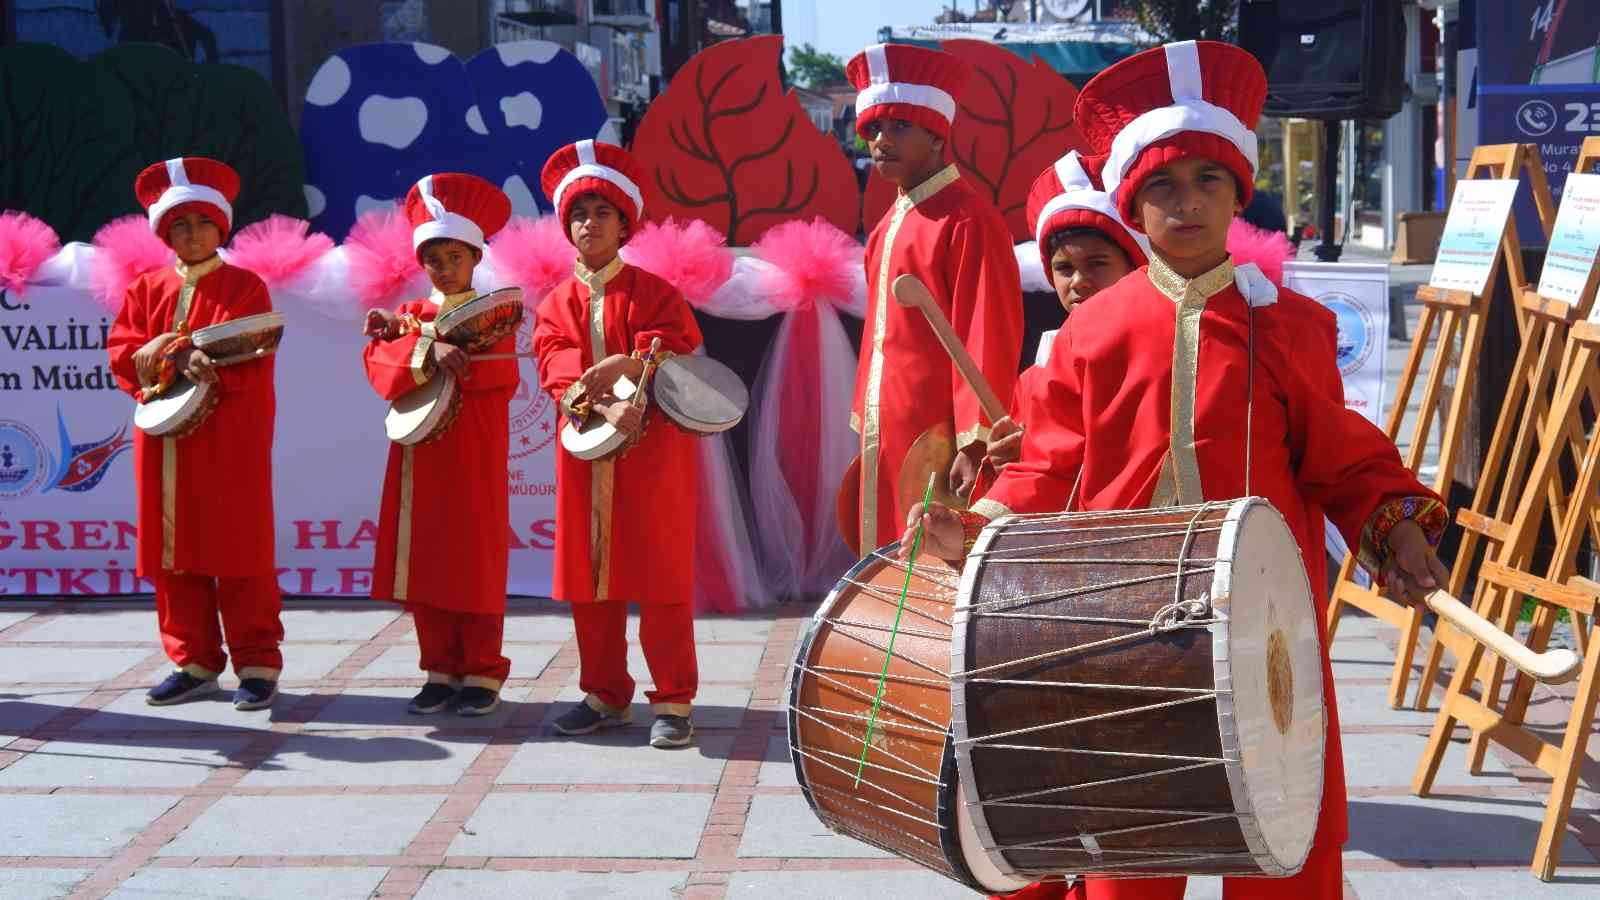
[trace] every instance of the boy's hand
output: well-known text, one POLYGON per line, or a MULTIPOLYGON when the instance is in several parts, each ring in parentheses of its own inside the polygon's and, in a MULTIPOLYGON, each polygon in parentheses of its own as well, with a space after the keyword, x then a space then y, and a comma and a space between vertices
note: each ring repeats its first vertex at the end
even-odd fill
POLYGON ((1022 427, 1006 416, 994 422, 986 446, 986 453, 991 463, 997 471, 1020 458, 1020 449, 1022 441, 1022 427))
POLYGON ((613 399, 608 402, 598 405, 594 408, 614 427, 632 442, 638 438, 642 432, 644 409, 627 400, 613 399))
POLYGON ((592 396, 601 396, 609 393, 620 377, 625 375, 636 384, 641 380, 645 362, 623 354, 613 354, 595 364, 580 377, 580 381, 584 386, 584 392, 592 396))
POLYGON ((381 309, 373 309, 368 311, 363 324, 363 334, 371 339, 392 340, 399 336, 399 325, 398 318, 391 312, 381 309))
POLYGON ((1429 593, 1449 582, 1449 572, 1435 554, 1420 526, 1412 520, 1403 520, 1392 527, 1386 540, 1391 554, 1385 570, 1386 581, 1391 595, 1397 594, 1408 603, 1420 603, 1429 593))
POLYGON ((924 506, 921 502, 913 506, 908 515, 905 530, 900 541, 898 556, 903 561, 909 559, 919 520, 924 529, 919 550, 920 554, 929 555, 948 560, 957 560, 964 556, 964 531, 959 515, 948 507, 935 501, 924 506))
POLYGON ((436 340, 431 346, 431 352, 437 366, 442 370, 452 375, 462 382, 469 379, 468 369, 470 362, 469 354, 462 348, 436 340))
POLYGON ((158 379, 161 354, 166 345, 179 336, 174 332, 167 332, 156 336, 134 353, 133 359, 141 386, 149 387, 158 379))
POLYGON ((967 498, 972 491, 977 479, 985 449, 983 445, 974 442, 962 450, 957 452, 952 462, 947 481, 949 490, 956 498, 967 498))
POLYGON ((176 356, 174 360, 176 368, 193 382, 210 384, 217 382, 217 376, 212 359, 204 352, 196 348, 191 347, 176 356))

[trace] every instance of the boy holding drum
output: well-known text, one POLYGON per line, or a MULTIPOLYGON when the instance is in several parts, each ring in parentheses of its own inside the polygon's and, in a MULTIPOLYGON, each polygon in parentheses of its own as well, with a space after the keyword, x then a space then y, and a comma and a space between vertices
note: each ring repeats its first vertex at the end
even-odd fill
POLYGON ((541 304, 534 339, 542 386, 574 423, 596 415, 630 439, 619 454, 587 462, 560 448, 557 452, 557 524, 554 598, 571 604, 580 656, 580 686, 586 696, 552 723, 557 734, 578 735, 629 724, 635 684, 627 670, 626 605, 630 601, 640 604, 639 639, 655 688, 647 693, 655 714, 649 744, 660 748, 684 746, 692 740, 691 706, 698 680, 691 607, 698 475, 696 440, 643 405, 618 396, 619 377, 640 386, 647 363, 694 351, 703 342, 691 309, 678 291, 659 277, 623 262, 618 252, 639 224, 642 213, 641 166, 621 147, 586 140, 558 149, 542 169, 542 184, 578 253, 574 276, 553 290, 541 304))
MULTIPOLYGON (((1344 408, 1332 351, 1310 314, 1314 301, 1273 285, 1252 265, 1235 266, 1225 246, 1229 222, 1250 197, 1256 162, 1254 127, 1265 99, 1266 76, 1254 58, 1234 45, 1186 41, 1147 51, 1114 65, 1084 86, 1075 117, 1095 153, 1108 155, 1103 177, 1124 221, 1147 234, 1154 252, 1146 271, 1097 294, 1069 319, 1053 346, 1045 381, 1033 396, 1019 462, 1007 467, 985 499, 963 515, 938 506, 913 510, 908 522, 926 525, 925 548, 941 557, 958 559, 988 519, 1011 512, 1073 510, 1106 510, 1185 505, 1252 494, 1270 499, 1294 532, 1318 601, 1327 584, 1320 522, 1326 513, 1371 571, 1380 573, 1392 590, 1414 601, 1445 580, 1446 572, 1431 550, 1446 525, 1444 505, 1403 466, 1392 443, 1364 418, 1344 408)), ((1287 896, 1332 900, 1343 897, 1340 849, 1346 837, 1345 791, 1332 677, 1324 647, 1323 669, 1328 725, 1322 810, 1313 847, 1300 874, 1284 880, 1227 879, 1223 895, 1231 899, 1287 896)), ((1182 897, 1184 878, 1091 879, 1071 891, 1090 900, 1182 897)), ((1059 884, 1030 887, 1030 896, 1063 896, 1059 884)))
POLYGON ((140 275, 128 288, 107 342, 111 367, 121 387, 143 402, 160 395, 179 373, 221 395, 215 407, 193 432, 180 437, 152 437, 137 429, 134 436, 137 501, 137 574, 154 582, 161 643, 177 669, 146 694, 152 706, 180 703, 215 693, 231 649, 239 685, 232 699, 237 710, 261 709, 273 703, 282 666, 281 597, 276 579, 271 460, 275 405, 272 356, 221 369, 188 337, 197 329, 272 310, 266 285, 254 273, 223 263, 216 250, 228 237, 240 177, 229 165, 206 157, 183 157, 152 164, 138 175, 134 189, 155 233, 177 253, 177 265, 140 275))
MULTIPOLYGON (((428 297, 403 303, 395 313, 372 309, 364 323, 366 372, 372 385, 382 397, 391 401, 439 377, 459 380, 460 411, 438 438, 412 444, 391 443, 383 492, 373 576, 373 597, 404 604, 414 618, 426 684, 407 704, 410 714, 433 714, 453 705, 461 716, 483 716, 495 711, 511 662, 502 652, 509 544, 507 470, 510 400, 519 379, 516 361, 511 357, 474 361, 464 349, 435 339, 434 320, 477 296, 471 281, 486 239, 505 225, 512 209, 507 195, 482 178, 460 172, 424 176, 406 195, 404 210, 412 225, 414 250, 435 289, 428 297)), ((491 350, 497 356, 514 352, 514 337, 506 336, 491 350)))

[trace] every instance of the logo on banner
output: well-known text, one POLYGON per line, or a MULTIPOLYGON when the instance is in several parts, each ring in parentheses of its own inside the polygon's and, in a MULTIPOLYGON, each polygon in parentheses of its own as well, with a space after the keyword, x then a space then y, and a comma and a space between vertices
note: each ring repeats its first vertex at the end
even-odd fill
POLYGON ((13 420, 0 420, 0 499, 15 499, 30 494, 46 480, 47 450, 37 434, 23 423, 13 420))
MULTIPOLYGON (((512 460, 529 456, 542 450, 551 443, 555 435, 555 424, 552 412, 553 401, 540 387, 536 358, 526 357, 518 360, 520 379, 511 403, 509 456, 512 460)), ((517 335, 516 345, 519 353, 531 352, 532 346, 533 316, 527 316, 517 335)))
POLYGON ((1350 295, 1339 292, 1331 292, 1318 298, 1321 303, 1336 315, 1337 323, 1337 361, 1342 375, 1347 377, 1359 370, 1367 363, 1377 342, 1374 323, 1369 312, 1350 295))
POLYGON ((128 421, 124 421, 119 429, 106 438, 81 444, 74 444, 68 431, 61 408, 58 403, 58 427, 61 450, 59 457, 60 461, 43 491, 58 489, 71 492, 83 492, 93 489, 103 478, 113 460, 132 445, 132 440, 128 435, 128 421))
POLYGON ((1520 105, 1515 114, 1515 120, 1519 130, 1529 137, 1540 137, 1550 133, 1556 126, 1558 119, 1557 112, 1552 104, 1542 99, 1531 99, 1520 105))

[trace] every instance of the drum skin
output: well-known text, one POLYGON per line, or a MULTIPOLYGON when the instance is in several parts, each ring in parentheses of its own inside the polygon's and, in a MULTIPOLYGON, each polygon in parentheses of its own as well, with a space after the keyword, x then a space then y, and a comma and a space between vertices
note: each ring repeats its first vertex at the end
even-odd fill
POLYGON ((651 390, 659 408, 683 429, 699 434, 715 434, 734 428, 743 418, 748 408, 749 398, 748 390, 736 373, 723 364, 704 356, 682 355, 665 360, 655 374, 651 384, 651 390))
POLYGON ((881 559, 897 551, 892 544, 859 562, 839 583, 820 607, 802 640, 792 669, 788 707, 790 750, 798 781, 815 814, 831 829, 909 859, 976 890, 982 890, 964 864, 955 836, 955 771, 948 735, 950 696, 946 677, 956 574, 941 561, 924 557, 913 575, 872 740, 873 749, 858 788, 853 777, 906 571, 881 559))
MULTIPOLYGON (((1315 619, 1301 561, 1283 519, 1263 499, 1215 504, 1202 513, 1178 510, 1073 515, 1071 524, 1020 516, 991 523, 965 566, 953 646, 954 726, 962 784, 982 801, 977 830, 991 862, 1008 876, 1090 871, 1125 874, 1293 874, 1303 863, 1319 811, 1324 722, 1315 619), (1245 816, 1240 758, 1283 757, 1287 797, 1310 808, 1245 816), (1241 582, 1254 589, 1262 578, 1235 563, 1230 597, 1224 560, 1237 552, 1225 526, 1243 510, 1253 511, 1252 529, 1270 538, 1258 552, 1284 558, 1259 560, 1262 569, 1281 569, 1271 597, 1241 596, 1241 582), (1181 597, 1209 601, 1226 624, 1152 632, 1146 623, 1176 598, 1178 558, 1186 558, 1181 597), (1259 832, 1303 818, 1272 846, 1289 859, 1274 860, 1259 832), (1270 692, 1272 713, 1237 728, 1230 720, 1245 708, 1257 713, 1270 692), (1107 645, 1030 662, 1018 661, 1098 641, 1107 645), (1128 543, 1130 520, 1147 527, 1140 542, 1128 543), (1167 853, 1168 863, 1134 862, 1167 853)), ((1253 762, 1258 782, 1278 773, 1270 760, 1253 762)), ((1257 793, 1276 786, 1255 783, 1257 793)))
POLYGON ((453 376, 441 371, 426 383, 407 393, 394 401, 385 420, 386 435, 391 441, 404 445, 424 444, 442 438, 448 431, 460 413, 463 400, 460 388, 453 376))
POLYGON ((134 425, 150 437, 175 439, 188 436, 200 427, 219 403, 222 393, 212 384, 193 382, 180 375, 160 396, 135 406, 134 425))

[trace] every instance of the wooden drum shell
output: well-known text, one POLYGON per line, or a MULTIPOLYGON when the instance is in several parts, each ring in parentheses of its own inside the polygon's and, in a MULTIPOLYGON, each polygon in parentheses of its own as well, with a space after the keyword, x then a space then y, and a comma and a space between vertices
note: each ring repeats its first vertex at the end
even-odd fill
POLYGON ((1262 500, 1243 500, 1206 509, 1194 534, 1185 533, 1195 509, 1146 511, 1155 533, 1132 553, 1123 545, 1128 513, 1075 514, 1070 537, 1024 518, 991 524, 966 565, 953 637, 953 728, 962 787, 984 802, 973 810, 976 829, 990 862, 1006 875, 1024 877, 1069 872, 1139 875, 1186 874, 1289 875, 1300 869, 1320 807, 1324 717, 1314 612, 1299 555, 1282 517, 1262 500), (1180 556, 1199 561, 1182 577, 1182 600, 1210 600, 1220 618, 1282 616, 1294 642, 1293 680, 1291 709, 1280 714, 1297 719, 1277 742, 1295 741, 1295 760, 1315 759, 1314 772, 1292 781, 1287 791, 1311 825, 1273 846, 1291 848, 1285 861, 1266 852, 1257 818, 1236 814, 1249 806, 1241 795, 1271 787, 1244 784, 1240 746, 1256 747, 1252 729, 1273 728, 1273 720, 1238 726, 1227 672, 1265 671, 1252 642, 1229 648, 1228 625, 1151 632, 1126 622, 1148 622, 1159 608, 1178 599, 1174 563, 1180 556), (1226 527, 1247 505, 1282 528, 1273 555, 1292 554, 1280 563, 1298 569, 1299 589, 1288 572, 1277 575, 1288 587, 1270 608, 1243 597, 1213 596, 1234 548, 1226 527), (1000 665, 1120 636, 1125 640, 1032 662, 1000 665), (1062 567, 1051 562, 1120 555, 1124 560, 1062 567), (1050 621, 1061 616, 1125 620, 1124 624, 1050 621), (989 562, 1008 553, 1018 565, 996 565, 989 562), (1162 559, 1162 564, 1129 563, 1127 559, 1162 559))

